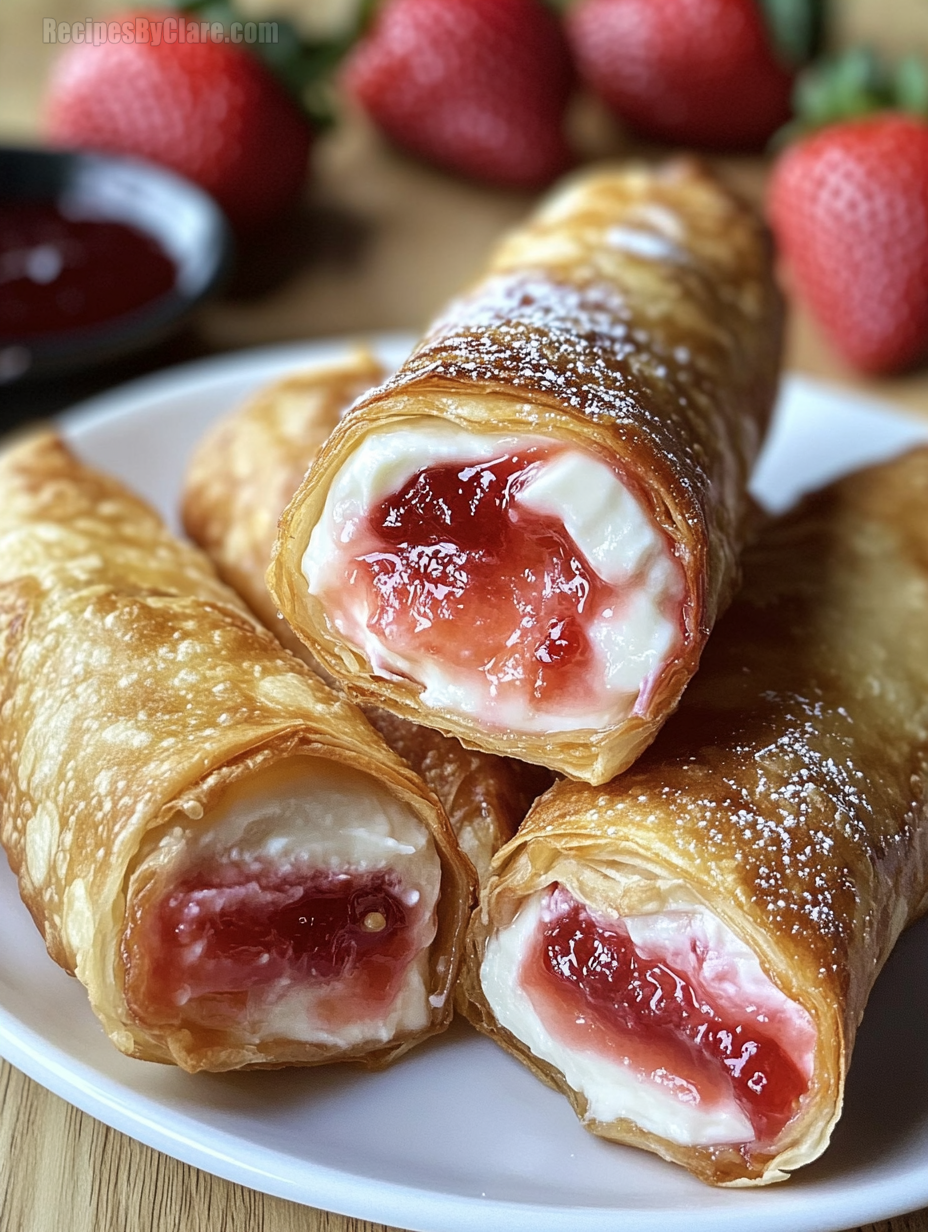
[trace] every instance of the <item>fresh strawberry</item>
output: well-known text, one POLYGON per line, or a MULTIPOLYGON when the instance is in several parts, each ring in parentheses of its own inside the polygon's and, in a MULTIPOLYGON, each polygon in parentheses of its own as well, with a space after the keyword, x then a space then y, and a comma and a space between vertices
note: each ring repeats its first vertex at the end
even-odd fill
POLYGON ((149 39, 70 46, 54 67, 46 99, 45 134, 55 144, 137 155, 175 169, 213 194, 237 228, 252 229, 274 217, 299 197, 305 178, 312 131, 300 108, 257 56, 242 46, 220 41, 155 41, 152 32, 166 21, 187 24, 186 17, 170 12, 142 11, 115 16, 111 22, 142 30, 147 19, 149 39))
POLYGON ((540 0, 387 0, 372 28, 348 60, 344 80, 347 89, 393 142, 418 156, 468 176, 512 187, 535 187, 545 184, 566 168, 571 159, 562 126, 572 80, 569 52, 558 21, 540 0))
POLYGON ((579 0, 567 14, 567 30, 580 73, 592 90, 637 131, 649 138, 710 149, 759 149, 789 117, 793 72, 789 62, 801 62, 813 52, 821 36, 819 8, 809 0, 801 0, 789 10, 771 0, 579 0))
POLYGON ((774 168, 768 196, 769 219, 791 270, 794 286, 838 349, 855 366, 867 372, 888 372, 911 365, 928 354, 928 121, 894 112, 832 125, 788 148, 774 168))

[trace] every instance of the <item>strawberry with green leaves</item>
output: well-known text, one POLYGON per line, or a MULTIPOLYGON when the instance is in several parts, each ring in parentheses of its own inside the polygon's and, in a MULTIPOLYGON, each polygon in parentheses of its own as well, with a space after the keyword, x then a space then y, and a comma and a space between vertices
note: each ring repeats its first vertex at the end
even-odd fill
POLYGON ((179 10, 136 10, 113 16, 107 27, 126 31, 126 36, 101 42, 70 45, 54 66, 45 101, 45 135, 55 145, 137 155, 173 169, 210 191, 240 231, 262 227, 297 201, 304 186, 314 125, 299 99, 301 92, 329 66, 328 50, 301 45, 287 23, 276 23, 282 36, 276 44, 252 47, 223 36, 236 14, 211 0, 208 9, 195 1, 179 10), (135 36, 143 31, 147 42, 135 36))
POLYGON ((883 72, 872 58, 858 51, 804 79, 799 90, 799 139, 778 158, 769 186, 767 214, 788 266, 793 287, 848 363, 867 373, 891 373, 928 358, 928 73, 914 61, 904 61, 894 75, 883 72), (802 132, 802 116, 823 127, 802 132))
POLYGON ((824 19, 823 0, 577 0, 567 12, 567 30, 580 73, 592 91, 637 132, 652 139, 706 149, 745 150, 761 148, 791 114, 790 98, 796 67, 814 56, 822 38, 824 19))
POLYGON ((343 79, 347 91, 394 144, 433 163, 466 176, 509 187, 532 188, 547 184, 568 166, 572 157, 562 127, 573 75, 565 39, 556 15, 540 0, 384 0, 368 32, 347 61, 343 79))

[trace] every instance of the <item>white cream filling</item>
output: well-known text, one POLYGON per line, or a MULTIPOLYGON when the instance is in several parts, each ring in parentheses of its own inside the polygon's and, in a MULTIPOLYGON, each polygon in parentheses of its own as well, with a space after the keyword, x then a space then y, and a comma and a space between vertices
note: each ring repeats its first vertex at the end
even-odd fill
POLYGON ((219 806, 195 828, 175 829, 162 840, 162 855, 169 855, 168 885, 177 884, 201 867, 225 863, 247 871, 273 865, 282 877, 321 870, 353 877, 388 870, 395 874, 405 907, 416 910, 419 921, 415 937, 417 952, 406 970, 398 993, 390 1005, 332 1027, 331 1005, 341 992, 352 998, 351 978, 312 983, 283 979, 274 987, 260 986, 251 992, 242 1030, 256 1041, 284 1038, 309 1043, 346 1047, 390 1041, 397 1032, 424 1028, 430 1020, 428 949, 436 933, 435 910, 440 889, 441 864, 430 835, 414 814, 367 775, 323 759, 298 756, 233 785, 219 806))
MULTIPOLYGON (((621 1118, 630 1120, 644 1130, 684 1146, 705 1146, 751 1142, 755 1138, 753 1127, 733 1096, 707 1106, 690 1083, 677 1081, 660 1067, 646 1074, 627 1060, 620 1064, 592 1050, 585 1051, 567 1044, 547 1027, 518 976, 537 930, 549 917, 545 905, 549 891, 541 891, 527 900, 510 926, 491 935, 480 972, 482 988, 499 1022, 539 1057, 559 1069, 571 1087, 585 1096, 589 1104, 586 1119, 609 1123, 621 1118)), ((687 977, 699 974, 700 982, 720 1006, 739 1007, 772 1024, 772 1031, 807 1076, 811 1073, 816 1031, 804 1010, 789 999, 765 976, 756 956, 713 913, 695 903, 683 909, 623 918, 632 942, 646 961, 663 961, 687 977)))
MULTIPOLYGON (((488 725, 531 733, 606 727, 627 717, 681 640, 679 615, 684 595, 683 573, 649 512, 607 464, 591 453, 569 446, 544 463, 516 495, 512 506, 559 519, 598 576, 606 583, 623 588, 622 600, 584 611, 585 628, 597 662, 588 674, 589 694, 574 704, 544 705, 485 671, 457 672, 441 660, 408 647, 398 651, 367 626, 372 613, 366 586, 355 586, 351 561, 366 550, 366 514, 426 467, 459 461, 465 467, 531 447, 551 447, 550 439, 479 434, 438 419, 412 420, 403 430, 370 433, 337 472, 301 563, 309 591, 320 598, 333 627, 368 660, 374 673, 388 679, 407 678, 423 686, 424 705, 468 716, 488 725)), ((475 647, 479 662, 487 663, 505 649, 501 646, 475 647)))

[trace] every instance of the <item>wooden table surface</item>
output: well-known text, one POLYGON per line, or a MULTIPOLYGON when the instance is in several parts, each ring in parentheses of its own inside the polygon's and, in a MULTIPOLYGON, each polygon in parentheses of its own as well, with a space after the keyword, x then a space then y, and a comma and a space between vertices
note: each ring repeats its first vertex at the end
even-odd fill
MULTIPOLYGON (((417 165, 385 149, 363 124, 353 119, 318 144, 305 209, 293 225, 280 228, 243 255, 243 272, 228 296, 205 309, 186 335, 166 351, 94 378, 101 387, 165 360, 293 339, 391 329, 416 330, 453 290, 473 274, 497 233, 526 213, 531 198, 474 187, 417 165)), ((328 1232, 381 1232, 381 1226, 309 1209, 228 1183, 151 1150, 77 1111, 3 1062, 0 1066, 0 1231, 5 1232, 328 1232)), ((103 14, 114 6, 106 0, 0 0, 0 140, 29 140, 35 135, 42 81, 54 51, 41 43, 41 16, 70 21, 103 14)), ((899 404, 928 417, 928 370, 892 380, 861 382, 839 362, 802 311, 792 313, 787 366, 899 404)), ((928 48, 928 0, 837 0, 843 42, 865 35, 891 49, 928 48)), ((626 142, 592 108, 579 112, 576 125, 592 155, 628 153, 626 142)), ((730 161, 721 167, 747 194, 761 198, 765 168, 759 161, 730 161)), ((928 1209, 873 1226, 875 1232, 928 1232, 928 1209)), ((88 388, 79 382, 52 390, 50 405, 62 405, 88 388)), ((290 10, 310 7, 317 17, 323 0, 290 0, 290 10)), ((345 0, 325 0, 328 9, 345 0)))

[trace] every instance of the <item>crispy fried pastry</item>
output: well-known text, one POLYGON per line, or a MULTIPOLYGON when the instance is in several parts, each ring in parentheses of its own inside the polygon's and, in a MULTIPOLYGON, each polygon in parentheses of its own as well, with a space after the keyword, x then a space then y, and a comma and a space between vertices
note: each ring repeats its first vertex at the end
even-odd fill
MULTIPOLYGON (((264 582, 280 516, 312 460, 351 402, 385 374, 369 354, 359 350, 336 364, 320 366, 286 378, 263 390, 243 407, 221 420, 201 441, 188 467, 183 494, 183 516, 186 531, 210 556, 218 570, 283 643, 317 667, 303 645, 280 616, 264 582)), ((395 751, 405 758, 443 803, 461 847, 482 878, 494 853, 514 833, 535 797, 549 786, 552 778, 542 769, 485 753, 465 750, 458 740, 399 718, 379 708, 368 707, 367 718, 395 751)))
POLYGON ((463 930, 471 905, 473 876, 436 798, 362 717, 264 630, 200 552, 173 539, 153 512, 116 482, 78 462, 55 436, 46 433, 25 441, 0 457, 0 706, 0 835, 28 907, 55 961, 82 980, 111 1040, 129 1055, 210 1071, 355 1059, 381 1065, 447 1025, 463 930))
POLYGON ((902 928, 925 909, 928 886, 928 449, 840 481, 773 525, 745 560, 745 587, 719 625, 679 711, 634 768, 604 787, 561 781, 538 801, 515 839, 499 853, 469 935, 464 987, 473 1021, 568 1098, 585 1125, 596 1134, 656 1152, 715 1184, 760 1184, 777 1181, 823 1152, 839 1114, 854 1039, 871 987, 902 928))
POLYGON ((632 764, 679 702, 717 617, 733 593, 750 516, 746 485, 775 398, 782 316, 766 234, 753 214, 697 166, 681 161, 664 167, 589 172, 562 186, 527 224, 504 241, 480 282, 449 305, 394 377, 361 399, 333 433, 285 513, 269 582, 281 611, 318 660, 357 698, 460 738, 465 745, 516 757, 599 784, 632 764))

